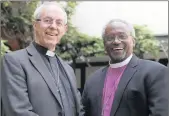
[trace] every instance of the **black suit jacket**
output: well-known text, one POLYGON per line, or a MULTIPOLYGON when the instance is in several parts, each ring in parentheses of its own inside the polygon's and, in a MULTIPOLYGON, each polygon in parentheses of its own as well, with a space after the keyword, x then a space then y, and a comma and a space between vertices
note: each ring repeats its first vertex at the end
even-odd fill
MULTIPOLYGON (((139 59, 135 56, 133 56, 122 76, 115 94, 114 101, 112 105, 111 113, 110 116, 168 116, 168 101, 169 97, 168 94, 168 83, 169 85, 168 76, 168 68, 156 62, 152 61, 145 60, 139 59)), ((102 106, 102 96, 105 78, 108 66, 98 70, 87 79, 89 80, 86 81, 82 97, 82 102, 84 106, 86 112, 85 116, 101 116, 102 106)))

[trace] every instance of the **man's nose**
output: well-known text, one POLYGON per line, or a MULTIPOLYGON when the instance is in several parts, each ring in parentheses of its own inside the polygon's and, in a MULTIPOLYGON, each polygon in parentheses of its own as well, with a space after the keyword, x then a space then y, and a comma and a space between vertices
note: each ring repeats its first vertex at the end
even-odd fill
POLYGON ((51 23, 50 27, 54 29, 57 29, 58 27, 56 22, 54 20, 53 23, 51 23))
POLYGON ((114 39, 113 43, 120 43, 121 42, 118 37, 117 35, 114 39))

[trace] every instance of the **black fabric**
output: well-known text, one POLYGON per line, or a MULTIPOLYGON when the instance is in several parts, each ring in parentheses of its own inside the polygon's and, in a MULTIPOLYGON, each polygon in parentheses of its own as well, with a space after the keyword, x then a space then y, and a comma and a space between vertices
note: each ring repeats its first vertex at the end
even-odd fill
POLYGON ((49 70, 52 75, 53 75, 51 67, 49 62, 49 58, 47 57, 50 57, 46 55, 46 53, 48 49, 38 44, 34 41, 33 44, 37 50, 40 54, 40 55, 42 58, 45 64, 49 70))
POLYGON ((59 93, 63 109, 64 109, 62 113, 64 113, 61 115, 68 116, 74 116, 75 114, 75 113, 74 109, 71 108, 74 108, 74 102, 73 95, 71 89, 70 84, 63 68, 58 61, 59 60, 55 57, 57 56, 52 57, 48 56, 50 64, 52 70, 52 74, 55 80, 56 86, 57 86, 57 90, 59 93))
POLYGON ((34 42, 33 43, 33 44, 37 50, 40 54, 45 63, 53 77, 55 81, 56 87, 57 87, 56 90, 59 94, 60 95, 59 102, 60 100, 62 104, 61 104, 64 110, 63 109, 62 115, 67 116, 74 116, 75 114, 75 113, 74 109, 71 108, 75 108, 74 99, 71 89, 70 84, 68 80, 68 78, 63 68, 59 62, 58 61, 57 56, 52 56, 54 57, 48 56, 47 57, 46 53, 48 49, 34 42))
POLYGON ((71 89, 70 82, 69 83, 68 78, 62 66, 59 62, 59 60, 57 60, 59 65, 58 64, 59 68, 59 73, 60 71, 59 75, 61 83, 61 85, 60 90, 63 90, 59 92, 61 92, 61 95, 64 95, 60 98, 65 98, 62 100, 64 105, 63 105, 66 112, 70 112, 64 115, 67 116, 74 116, 76 115, 75 104, 73 93, 71 89))
POLYGON ((48 49, 38 44, 34 41, 33 44, 40 54, 44 55, 45 56, 48 49))

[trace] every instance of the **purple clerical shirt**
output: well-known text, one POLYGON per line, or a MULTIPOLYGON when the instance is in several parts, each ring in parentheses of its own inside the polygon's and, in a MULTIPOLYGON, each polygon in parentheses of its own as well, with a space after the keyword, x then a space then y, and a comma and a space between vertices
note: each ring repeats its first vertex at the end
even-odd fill
POLYGON ((115 93, 120 80, 123 73, 126 67, 126 65, 124 65, 124 66, 116 68, 109 67, 107 73, 104 85, 103 94, 102 109, 102 115, 105 116, 110 116, 110 114, 114 98, 115 93))

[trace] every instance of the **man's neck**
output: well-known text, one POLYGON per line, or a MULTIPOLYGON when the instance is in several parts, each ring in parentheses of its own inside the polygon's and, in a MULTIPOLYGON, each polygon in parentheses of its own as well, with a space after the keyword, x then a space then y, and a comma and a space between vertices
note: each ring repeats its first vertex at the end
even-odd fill
POLYGON ((131 59, 133 55, 132 53, 130 56, 121 62, 117 63, 111 63, 111 61, 109 61, 109 64, 111 68, 116 68, 124 66, 128 64, 131 59))
POLYGON ((47 49, 52 52, 55 52, 55 47, 51 46, 47 47, 41 44, 40 42, 36 41, 35 42, 35 43, 47 49))

